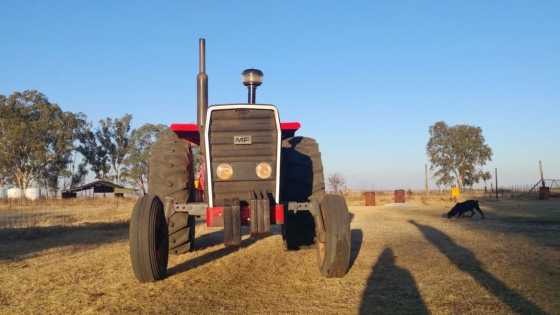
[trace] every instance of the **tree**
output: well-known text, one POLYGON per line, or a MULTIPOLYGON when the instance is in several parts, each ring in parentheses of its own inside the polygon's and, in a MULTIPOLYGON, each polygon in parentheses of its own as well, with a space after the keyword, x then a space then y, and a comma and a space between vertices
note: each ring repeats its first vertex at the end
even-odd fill
POLYGON ((480 181, 480 179, 487 178, 491 174, 479 169, 492 159, 492 150, 485 142, 481 128, 467 125, 458 125, 449 127, 445 122, 441 121, 431 126, 429 130, 430 138, 426 147, 428 156, 431 163, 431 170, 435 170, 434 177, 438 178, 438 185, 450 186, 455 183, 461 189, 465 186, 471 186, 480 181))
POLYGON ((99 122, 100 125, 95 135, 101 146, 106 153, 113 172, 114 178, 117 183, 120 183, 121 179, 121 169, 123 165, 123 162, 128 152, 130 136, 130 123, 132 119, 132 115, 126 113, 123 117, 115 119, 107 118, 99 122))
POLYGON ((83 157, 86 164, 90 165, 91 169, 95 174, 96 178, 103 179, 107 178, 110 169, 109 158, 107 152, 98 139, 95 133, 91 130, 92 128, 91 123, 85 123, 79 131, 78 134, 78 143, 76 149, 83 157))
POLYGON ((78 165, 76 170, 72 172, 71 179, 70 187, 72 187, 80 185, 84 183, 85 178, 88 173, 87 168, 87 162, 84 161, 78 165))
POLYGON ((328 178, 328 183, 331 190, 335 193, 341 193, 345 187, 345 181, 344 177, 341 174, 337 173, 333 173, 335 174, 331 174, 328 178))
POLYGON ((22 92, 15 92, 8 97, 0 97, 0 156, 0 176, 15 184, 18 188, 25 189, 34 181, 56 190, 58 186, 58 179, 68 165, 73 147, 73 139, 78 126, 78 117, 82 114, 77 114, 62 111, 58 105, 50 102, 44 94, 34 90, 27 90, 22 92))
POLYGON ((111 162, 114 170, 117 183, 120 183, 121 177, 121 168, 129 150, 130 134, 132 115, 128 114, 119 119, 115 119, 113 126, 114 144, 115 142, 114 151, 110 152, 111 162))
POLYGON ((125 166, 123 170, 122 176, 132 182, 145 194, 148 183, 149 165, 150 150, 152 145, 157 141, 161 132, 172 132, 164 125, 144 124, 144 125, 132 131, 130 138, 129 149, 128 155, 124 161, 125 166))
POLYGON ((1 187, 9 183, 10 182, 9 177, 8 175, 7 177, 8 171, 5 167, 5 166, 0 164, 0 187, 1 187))
POLYGON ((51 136, 47 142, 49 143, 49 148, 46 159, 40 174, 45 186, 52 190, 57 191, 59 186, 59 178, 71 176, 68 170, 68 165, 72 162, 71 157, 74 150, 74 143, 82 124, 85 122, 85 115, 81 113, 76 114, 54 110, 49 113, 52 114, 43 118, 48 120, 43 123, 53 130, 51 136))
POLYGON ((487 189, 487 181, 491 179, 492 177, 490 173, 486 171, 482 173, 480 178, 484 182, 484 186, 485 192, 487 189))

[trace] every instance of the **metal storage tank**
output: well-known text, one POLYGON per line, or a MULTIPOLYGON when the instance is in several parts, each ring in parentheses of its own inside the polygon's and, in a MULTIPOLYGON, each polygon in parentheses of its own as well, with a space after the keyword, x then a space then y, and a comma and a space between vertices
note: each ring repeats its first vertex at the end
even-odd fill
POLYGON ((22 198, 23 194, 22 190, 18 188, 11 188, 7 190, 7 198, 10 199, 18 199, 22 198))
POLYGON ((31 200, 35 200, 39 199, 40 195, 40 192, 38 188, 27 188, 24 194, 26 199, 31 200))

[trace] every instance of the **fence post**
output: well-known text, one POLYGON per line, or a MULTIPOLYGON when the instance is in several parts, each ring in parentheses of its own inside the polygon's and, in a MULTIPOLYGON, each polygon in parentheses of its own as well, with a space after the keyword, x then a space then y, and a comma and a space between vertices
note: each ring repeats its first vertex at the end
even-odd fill
POLYGON ((495 179, 496 195, 496 200, 499 200, 499 196, 498 181, 498 171, 496 167, 495 170, 495 179))

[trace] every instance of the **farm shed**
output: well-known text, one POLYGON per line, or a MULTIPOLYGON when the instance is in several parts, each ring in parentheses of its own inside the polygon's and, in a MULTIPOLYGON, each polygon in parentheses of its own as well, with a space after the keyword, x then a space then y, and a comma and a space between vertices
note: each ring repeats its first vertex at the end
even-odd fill
POLYGON ((111 196, 119 197, 123 197, 126 193, 135 193, 134 189, 127 188, 109 181, 98 180, 93 182, 79 186, 71 188, 62 192, 62 197, 66 199, 67 198, 75 198, 79 196, 84 197, 95 197, 96 194, 103 194, 103 196, 107 196, 107 194, 111 194, 111 196))

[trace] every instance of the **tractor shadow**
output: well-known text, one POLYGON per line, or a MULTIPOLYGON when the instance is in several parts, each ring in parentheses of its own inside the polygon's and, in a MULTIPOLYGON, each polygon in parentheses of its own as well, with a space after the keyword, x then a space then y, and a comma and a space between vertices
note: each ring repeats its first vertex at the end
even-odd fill
POLYGON ((363 240, 363 231, 360 229, 352 229, 351 232, 351 246, 350 261, 349 268, 350 270, 353 266, 360 252, 362 246, 363 240))
POLYGON ((431 243, 454 264, 462 271, 468 274, 483 287, 497 298, 503 303, 509 306, 513 312, 521 314, 547 314, 541 308, 510 288, 504 283, 483 268, 482 264, 476 257, 472 251, 455 243, 448 235, 433 227, 417 223, 413 220, 407 221, 417 227, 423 235, 425 239, 431 243))
MULTIPOLYGON (((168 276, 173 276, 191 270, 227 256, 238 251, 239 250, 248 247, 262 239, 272 236, 279 233, 277 229, 273 228, 271 233, 260 236, 255 236, 243 239, 242 240, 240 246, 233 246, 223 247, 219 249, 188 260, 172 267, 168 269, 168 276)), ((223 244, 223 230, 213 232, 202 235, 195 240, 195 250, 202 250, 206 248, 223 244)), ((242 237, 248 234, 248 229, 242 228, 242 237)))
POLYGON ((121 222, 99 223, 88 223, 76 225, 65 226, 61 225, 42 227, 10 228, 4 228, 0 229, 0 261, 5 260, 18 260, 31 257, 45 250, 67 246, 81 246, 98 245, 121 241, 128 239, 128 222, 121 222))
POLYGON ((459 222, 467 228, 474 230, 482 230, 514 235, 522 235, 541 246, 548 247, 554 250, 560 247, 560 211, 558 211, 560 204, 557 200, 545 201, 540 201, 536 204, 529 200, 520 200, 494 201, 485 201, 482 205, 486 215, 486 219, 482 221, 474 220, 467 220, 459 222))
MULTIPOLYGON (((173 276, 191 270, 227 256, 241 249, 246 248, 265 238, 276 235, 281 234, 280 227, 278 226, 273 226, 271 233, 261 236, 253 237, 249 237, 242 240, 240 245, 235 247, 223 247, 219 249, 188 260, 172 267, 168 269, 168 275, 173 276)), ((223 244, 223 230, 219 230, 202 235, 197 238, 195 242, 196 250, 203 250, 207 248, 223 244)), ((352 244, 350 262, 350 268, 352 267, 360 251, 363 240, 363 232, 358 229, 354 229, 351 233, 352 244)), ((242 228, 242 237, 249 234, 247 228, 242 228)))
POLYGON ((419 292, 415 281, 411 273, 407 270, 396 265, 394 251, 390 248, 385 248, 378 258, 367 281, 367 286, 363 294, 359 313, 364 315, 369 314, 430 314, 419 292))

